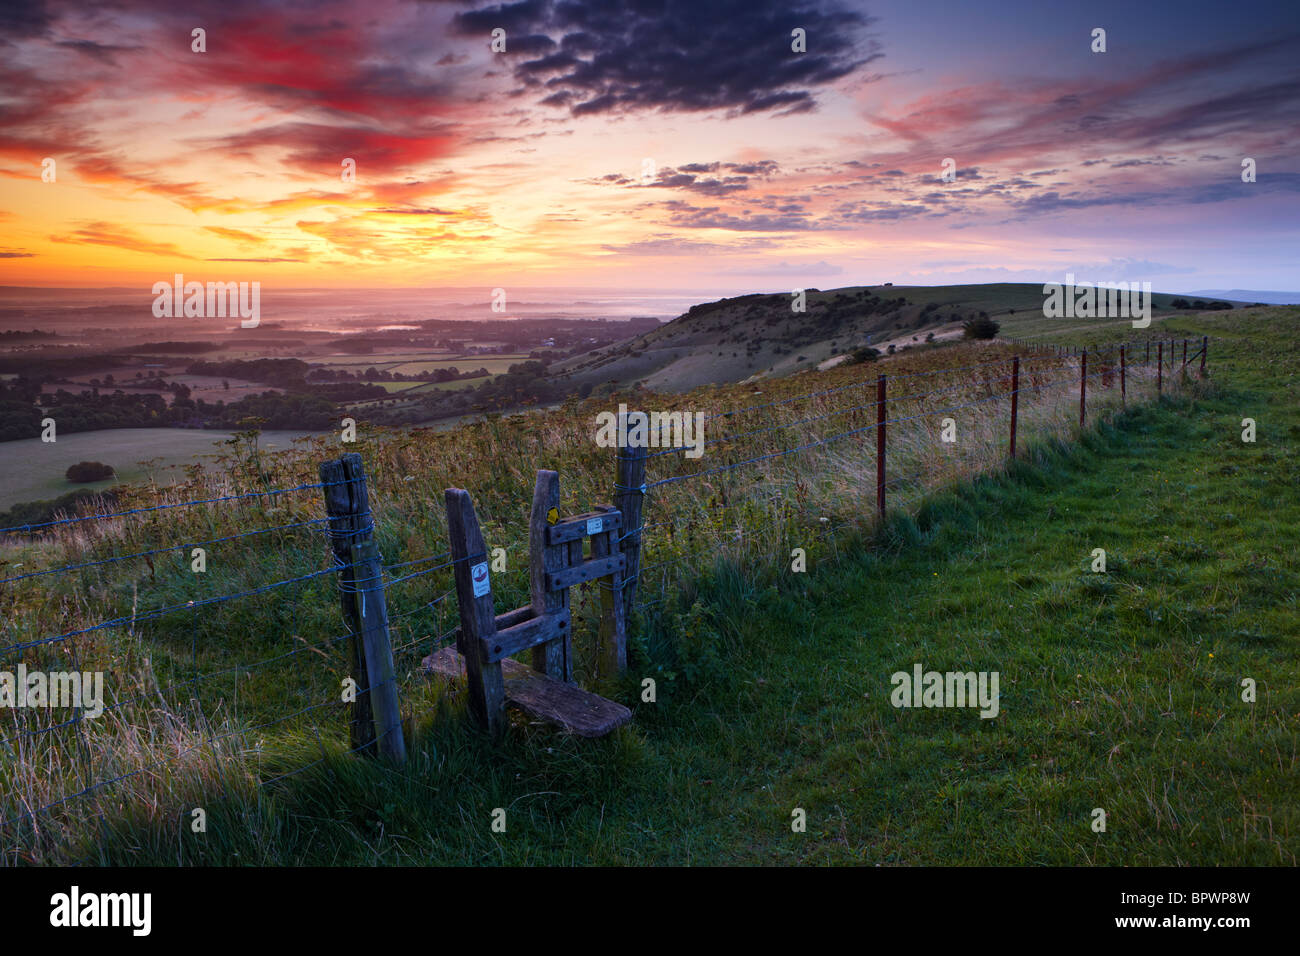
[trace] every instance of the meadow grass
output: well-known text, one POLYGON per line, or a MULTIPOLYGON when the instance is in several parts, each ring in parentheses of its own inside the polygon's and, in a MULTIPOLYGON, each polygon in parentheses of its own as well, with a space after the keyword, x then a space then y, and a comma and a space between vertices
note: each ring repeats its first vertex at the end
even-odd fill
MULTIPOLYGON (((348 753, 337 683, 345 668, 330 576, 145 625, 99 631, 34 651, 34 662, 76 659, 109 667, 118 709, 75 727, 7 740, 1 745, 5 819, 92 786, 92 791, 4 829, 6 862, 363 864, 504 863, 1295 864, 1297 704, 1297 410, 1292 391, 1300 361, 1294 309, 1181 316, 1152 332, 1213 335, 1209 383, 1184 382, 1161 402, 1116 409, 1113 390, 1097 389, 1097 427, 1078 433, 1076 394, 1022 406, 1022 460, 1006 466, 1001 400, 957 411, 957 447, 934 441, 932 417, 1000 387, 978 371, 934 376, 953 391, 917 400, 915 427, 890 432, 891 476, 929 469, 931 481, 891 486, 891 515, 875 525, 871 431, 806 452, 655 488, 647 505, 646 567, 628 677, 609 692, 635 708, 635 723, 603 741, 581 741, 520 720, 495 744, 467 724, 462 692, 421 678, 417 661, 455 622, 443 570, 389 586, 410 761, 401 771, 348 753), (890 675, 917 663, 934 670, 998 670, 1002 713, 990 721, 969 710, 900 710, 889 705, 890 675), (1240 418, 1259 421, 1259 442, 1242 444, 1240 418), (792 547, 807 548, 808 573, 789 571, 792 547), (1090 572, 1092 548, 1107 549, 1108 573, 1090 572), (640 703, 642 678, 657 680, 658 702, 640 703), (808 811, 808 833, 790 832, 794 807, 808 811), (207 833, 190 832, 193 807, 207 811, 207 833), (1107 833, 1090 830, 1094 807, 1108 811, 1107 833), (1241 702, 1243 677, 1257 681, 1257 703, 1241 702), (507 809, 507 833, 489 828, 496 807, 507 809)), ((499 611, 527 601, 522 530, 535 466, 557 466, 571 511, 610 498, 610 455, 590 446, 590 403, 524 421, 495 418, 453 433, 415 432, 362 442, 375 502, 377 534, 389 565, 445 550, 440 488, 470 486, 489 545, 506 545, 511 569, 495 579, 499 611)), ((318 533, 306 526, 243 539, 235 561, 217 555, 200 593, 180 554, 78 572, 74 585, 5 587, 6 644, 85 626, 128 607, 164 606, 328 569, 318 533)), ((868 424, 864 394, 877 371, 969 366, 1005 353, 964 345, 878 365, 652 400, 719 411, 846 385, 830 405, 775 406, 724 435, 787 424, 725 444, 695 464, 652 465, 651 480, 739 461, 868 424)), ((341 450, 320 439, 297 458, 240 449, 220 475, 196 475, 187 488, 143 490, 141 501, 175 500, 311 481, 310 463, 341 450)), ((128 553, 179 533, 162 511, 144 519, 85 523, 55 539, 5 550, 31 568, 88 555, 128 553)), ((312 519, 320 509, 309 491, 239 505, 184 509, 184 540, 312 519)), ((592 630, 591 591, 577 593, 581 629, 592 630)))

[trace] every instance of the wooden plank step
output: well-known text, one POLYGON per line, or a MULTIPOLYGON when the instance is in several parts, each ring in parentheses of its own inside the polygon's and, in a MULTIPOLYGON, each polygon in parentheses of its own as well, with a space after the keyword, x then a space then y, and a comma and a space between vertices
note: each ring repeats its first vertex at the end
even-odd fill
MULTIPOLYGON (((507 658, 501 661, 507 706, 515 707, 530 717, 551 723, 570 733, 589 738, 604 736, 632 719, 632 713, 628 708, 571 684, 555 680, 528 666, 507 658)), ((423 662, 423 671, 450 679, 463 679, 465 675, 464 659, 455 648, 448 646, 425 658, 423 662)))

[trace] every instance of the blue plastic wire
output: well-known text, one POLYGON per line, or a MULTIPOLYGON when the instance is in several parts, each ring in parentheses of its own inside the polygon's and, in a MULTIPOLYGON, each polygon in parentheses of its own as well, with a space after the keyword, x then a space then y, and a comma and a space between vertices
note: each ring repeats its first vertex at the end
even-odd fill
POLYGON ((197 500, 132 509, 118 513, 91 515, 27 525, 0 528, 0 534, 18 531, 27 531, 50 526, 71 524, 91 520, 109 519, 150 512, 182 507, 271 496, 305 490, 352 483, 347 481, 306 484, 291 488, 197 500))

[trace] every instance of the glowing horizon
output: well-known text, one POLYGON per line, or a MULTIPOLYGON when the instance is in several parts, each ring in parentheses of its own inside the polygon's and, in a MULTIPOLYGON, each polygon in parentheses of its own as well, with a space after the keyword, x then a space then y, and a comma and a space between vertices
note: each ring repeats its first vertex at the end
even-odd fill
POLYGON ((927 2, 665 3, 662 17, 548 0, 500 4, 382 0, 366 4, 136 3, 128 10, 85 10, 61 0, 0 17, 4 91, 0 104, 0 285, 146 288, 179 272, 200 281, 258 281, 268 288, 410 289, 460 287, 750 289, 1059 280, 1067 271, 1107 280, 1150 280, 1159 291, 1294 288, 1300 202, 1300 68, 1293 54, 1299 34, 1283 3, 1239 4, 1229 21, 1210 3, 1179 4, 1177 17, 1105 2, 1075 14, 1014 0, 963 9, 927 2), (807 53, 791 51, 793 27, 807 31, 807 53), (1105 27, 1107 52, 1092 53, 1091 32, 1105 27), (494 28, 506 30, 506 53, 491 51, 494 28), (1243 157, 1257 163, 1257 181, 1242 182, 1243 157), (193 28, 205 29, 206 52, 191 51, 193 28), (346 158, 357 162, 354 184, 340 176, 346 158), (55 182, 41 181, 45 158, 55 160, 55 182), (953 158, 955 181, 941 179, 943 160, 953 158))

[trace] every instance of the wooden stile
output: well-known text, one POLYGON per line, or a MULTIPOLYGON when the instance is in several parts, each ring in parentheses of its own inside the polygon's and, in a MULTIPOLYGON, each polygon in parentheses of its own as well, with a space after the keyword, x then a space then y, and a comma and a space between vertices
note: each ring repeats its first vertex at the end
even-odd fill
MULTIPOLYGON (((424 660, 425 671, 453 679, 463 676, 469 686, 471 711, 478 721, 496 732, 503 728, 506 705, 575 733, 597 737, 632 719, 630 710, 572 684, 571 618, 569 586, 622 572, 624 558, 617 548, 623 515, 609 507, 570 518, 559 518, 559 477, 555 471, 538 471, 530 519, 530 605, 498 615, 494 613, 485 547, 468 494, 455 488, 447 491, 449 528, 457 570, 456 587, 462 622, 455 648, 444 648, 424 660), (532 648, 533 668, 510 659, 512 655, 532 648), (592 558, 583 560, 583 538, 592 537, 592 558), (474 568, 479 567, 482 576, 476 592, 474 568)), ((615 654, 602 644, 600 658, 617 657, 617 648, 626 649, 622 615, 610 613, 608 634, 602 619, 601 639, 613 643, 615 654)))

